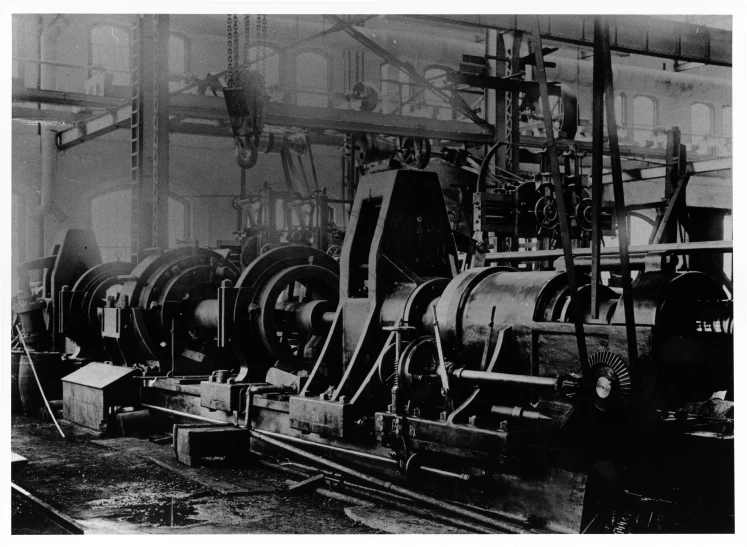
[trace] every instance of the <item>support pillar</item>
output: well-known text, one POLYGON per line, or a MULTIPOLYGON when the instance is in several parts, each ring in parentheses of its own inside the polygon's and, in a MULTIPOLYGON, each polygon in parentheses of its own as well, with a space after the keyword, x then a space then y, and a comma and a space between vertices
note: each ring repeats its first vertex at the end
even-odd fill
POLYGON ((132 118, 131 128, 132 160, 132 195, 131 251, 133 261, 142 260, 146 249, 154 247, 166 248, 168 244, 169 147, 168 33, 169 29, 169 15, 143 15, 136 17, 132 28, 130 45, 131 50, 132 118))

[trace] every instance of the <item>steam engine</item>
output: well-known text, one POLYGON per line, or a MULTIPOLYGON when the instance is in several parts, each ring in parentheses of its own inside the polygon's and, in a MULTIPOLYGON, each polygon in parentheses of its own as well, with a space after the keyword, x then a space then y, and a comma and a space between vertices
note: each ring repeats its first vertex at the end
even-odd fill
MULTIPOLYGON (((600 513, 613 520, 627 501, 655 500, 678 507, 673 530, 697 513, 703 527, 721 515, 733 519, 733 403, 712 395, 722 391, 733 401, 732 308, 719 283, 701 272, 678 272, 669 256, 651 255, 633 285, 636 355, 630 359, 621 294, 609 286, 599 286, 599 310, 592 310, 590 278, 577 272, 588 360, 580 358, 566 272, 521 270, 496 265, 457 272, 457 255, 439 182, 434 173, 390 170, 361 179, 339 261, 312 247, 286 246, 261 255, 242 271, 217 251, 191 247, 154 253, 136 266, 88 263, 86 272, 70 270, 44 302, 28 297, 15 305, 29 337, 39 328, 38 313, 55 317, 53 341, 35 349, 62 352, 61 337, 75 341, 80 364, 94 360, 131 368, 137 388, 127 406, 150 409, 153 416, 217 421, 256 433, 251 449, 274 454, 285 445, 357 466, 392 482, 478 506, 527 530, 583 532, 600 513)), ((103 424, 110 423, 119 408, 100 409, 103 424)), ((65 399, 66 412, 78 402, 65 399)))

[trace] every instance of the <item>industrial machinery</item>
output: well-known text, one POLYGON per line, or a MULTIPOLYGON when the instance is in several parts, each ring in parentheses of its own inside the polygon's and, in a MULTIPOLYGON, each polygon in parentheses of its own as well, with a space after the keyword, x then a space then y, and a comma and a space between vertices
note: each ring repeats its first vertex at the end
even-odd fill
POLYGON ((240 265, 246 267, 261 254, 283 245, 301 245, 310 246, 328 253, 333 256, 339 255, 340 238, 339 231, 330 219, 329 210, 329 200, 325 189, 315 193, 307 198, 296 192, 278 191, 266 184, 258 193, 239 200, 237 204, 244 212, 246 226, 236 233, 241 239, 240 265))
POLYGON ((458 274, 456 252, 438 178, 432 173, 400 169, 362 178, 339 262, 310 246, 285 246, 262 254, 241 272, 216 251, 188 248, 153 253, 127 274, 118 266, 93 265, 63 297, 68 336, 106 350, 114 363, 140 368, 139 397, 132 406, 149 409, 154 416, 231 424, 237 433, 252 437, 252 450, 303 458, 368 481, 384 480, 405 495, 457 514, 502 520, 511 531, 581 532, 597 521, 600 530, 649 517, 653 528, 670 530, 717 529, 733 524, 733 401, 732 308, 719 283, 703 273, 675 271, 676 262, 661 255, 650 255, 633 288, 637 356, 630 360, 621 295, 609 286, 598 287, 599 314, 591 313, 591 279, 577 272, 588 360, 581 362, 570 312, 570 291, 565 271, 517 271, 507 267, 472 268, 458 274), (697 481, 689 475, 693 466, 701 466, 697 481), (114 286, 119 296, 101 299, 114 286))

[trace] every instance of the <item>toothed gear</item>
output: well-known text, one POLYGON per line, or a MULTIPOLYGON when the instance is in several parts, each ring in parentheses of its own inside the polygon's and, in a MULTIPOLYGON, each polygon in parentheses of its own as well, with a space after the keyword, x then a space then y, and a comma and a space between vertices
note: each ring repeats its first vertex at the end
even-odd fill
POLYGON ((602 411, 608 411, 623 408, 628 404, 632 390, 632 385, 629 368, 623 359, 615 353, 608 351, 603 351, 589 355, 589 366, 592 371, 592 385, 595 392, 595 406, 602 411))

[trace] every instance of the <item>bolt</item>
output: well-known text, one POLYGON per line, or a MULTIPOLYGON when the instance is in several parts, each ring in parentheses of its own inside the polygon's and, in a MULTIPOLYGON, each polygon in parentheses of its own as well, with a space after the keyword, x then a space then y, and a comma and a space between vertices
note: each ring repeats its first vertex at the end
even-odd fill
POLYGON ((468 421, 469 425, 477 427, 480 425, 480 420, 479 416, 475 415, 469 417, 468 421))
POLYGON ((500 431, 504 431, 504 432, 508 430, 508 422, 506 421, 502 421, 501 423, 500 421, 499 427, 500 431))
POLYGON ((440 413, 439 420, 442 421, 446 421, 448 416, 448 413, 444 411, 440 413))
POLYGON ((322 393, 319 395, 319 399, 322 401, 328 400, 327 399, 327 395, 326 393, 322 393))
POLYGON ((339 402, 344 404, 345 403, 347 402, 347 397, 343 395, 338 398, 339 402))
POLYGON ((420 417, 421 413, 420 409, 418 408, 414 408, 412 413, 414 417, 420 417))

